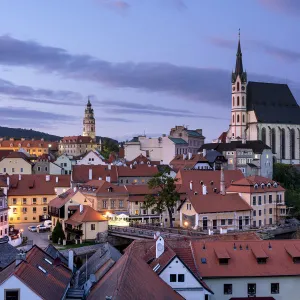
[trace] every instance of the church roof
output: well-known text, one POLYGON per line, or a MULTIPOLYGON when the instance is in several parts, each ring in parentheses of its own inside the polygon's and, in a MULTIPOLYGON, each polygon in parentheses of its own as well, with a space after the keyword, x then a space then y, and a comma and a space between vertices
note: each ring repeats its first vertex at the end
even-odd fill
POLYGON ((287 84, 268 83, 258 82, 249 82, 247 86, 247 110, 250 111, 254 110, 257 118, 258 122, 265 123, 290 124, 300 124, 300 108, 290 90, 287 84))

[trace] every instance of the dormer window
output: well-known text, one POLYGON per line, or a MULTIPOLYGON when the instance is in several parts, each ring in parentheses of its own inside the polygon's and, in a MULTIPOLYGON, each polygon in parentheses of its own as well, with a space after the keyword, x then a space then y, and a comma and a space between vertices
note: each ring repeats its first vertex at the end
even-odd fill
POLYGON ((267 257, 260 257, 262 258, 257 258, 257 263, 260 264, 266 264, 267 260, 267 257))
POLYGON ((256 189, 258 188, 258 184, 256 182, 254 185, 255 190, 256 189))
POLYGON ((265 184, 263 182, 261 185, 261 189, 262 187, 264 190, 265 184))
POLYGON ((215 183, 212 181, 209 183, 212 185, 215 183))
POLYGON ((217 188, 214 188, 214 190, 212 190, 216 193, 217 192, 217 188))
POLYGON ((273 185, 276 189, 278 185, 275 181, 273 185))
POLYGON ((220 258, 219 260, 219 264, 222 265, 228 265, 229 261, 229 258, 220 258))
POLYGON ((203 181, 201 179, 200 184, 203 185, 203 181))
POLYGON ((271 183, 268 183, 267 186, 269 189, 271 187, 271 183))

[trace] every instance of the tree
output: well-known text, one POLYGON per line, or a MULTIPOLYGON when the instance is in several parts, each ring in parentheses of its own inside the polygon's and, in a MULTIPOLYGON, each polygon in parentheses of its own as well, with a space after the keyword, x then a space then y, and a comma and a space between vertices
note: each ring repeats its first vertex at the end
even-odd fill
POLYGON ((148 185, 149 189, 155 191, 157 193, 145 196, 145 200, 144 204, 145 208, 154 208, 154 210, 161 214, 165 209, 168 213, 170 221, 170 227, 173 227, 173 222, 172 218, 173 214, 172 211, 180 197, 180 196, 176 189, 176 183, 177 179, 170 177, 167 172, 160 172, 148 181, 148 185))
POLYGON ((58 220, 55 227, 53 230, 52 235, 52 239, 53 243, 58 243, 59 239, 61 239, 61 240, 65 239, 65 235, 63 229, 62 230, 62 225, 58 220))

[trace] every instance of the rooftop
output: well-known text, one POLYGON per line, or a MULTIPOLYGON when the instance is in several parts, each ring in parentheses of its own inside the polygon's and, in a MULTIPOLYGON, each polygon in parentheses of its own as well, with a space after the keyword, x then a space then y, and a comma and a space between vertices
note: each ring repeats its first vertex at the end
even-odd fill
POLYGON ((100 222, 107 221, 107 219, 99 212, 95 210, 91 207, 87 205, 82 205, 83 209, 81 212, 79 206, 78 208, 72 216, 66 221, 64 222, 72 224, 75 223, 79 223, 81 224, 85 222, 100 222))

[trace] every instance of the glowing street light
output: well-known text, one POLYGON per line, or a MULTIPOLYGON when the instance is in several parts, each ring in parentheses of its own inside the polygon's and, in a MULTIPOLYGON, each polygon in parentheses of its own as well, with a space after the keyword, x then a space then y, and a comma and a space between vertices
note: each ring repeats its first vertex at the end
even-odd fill
POLYGON ((186 221, 184 223, 185 228, 186 227, 187 227, 189 223, 186 221))

